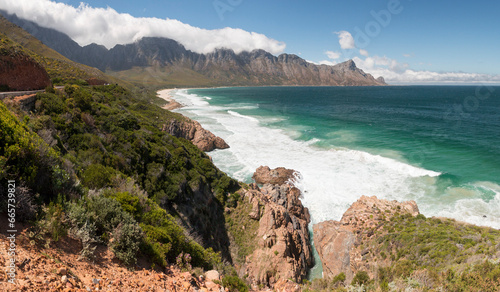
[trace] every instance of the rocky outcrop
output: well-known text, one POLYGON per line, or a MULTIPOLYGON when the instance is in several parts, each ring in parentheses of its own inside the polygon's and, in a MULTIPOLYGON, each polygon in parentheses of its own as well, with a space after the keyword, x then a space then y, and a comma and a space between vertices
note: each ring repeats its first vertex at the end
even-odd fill
POLYGON ((326 221, 313 225, 313 234, 316 249, 322 262, 323 272, 324 279, 331 279, 342 272, 346 275, 346 279, 349 284, 357 270, 362 270, 369 271, 368 264, 364 260, 364 256, 367 252, 359 247, 364 240, 373 236, 376 231, 383 227, 384 223, 397 214, 408 214, 416 217, 419 213, 418 207, 414 201, 403 202, 391 201, 380 199, 374 196, 370 197, 362 196, 359 200, 352 204, 352 206, 345 212, 340 221, 326 221))
POLYGON ((201 150, 206 152, 211 151, 215 149, 225 149, 230 147, 222 138, 216 136, 209 131, 204 129, 197 121, 191 120, 186 118, 186 121, 172 120, 168 125, 166 124, 164 125, 163 130, 174 136, 182 138, 189 140, 194 144, 201 150))
MULTIPOLYGON (((302 204, 300 200, 300 191, 290 183, 266 184, 260 189, 255 185, 244 194, 244 199, 252 204, 252 212, 248 215, 254 220, 258 220, 259 224, 256 234, 256 249, 247 257, 243 274, 248 276, 248 280, 254 285, 266 285, 272 287, 279 282, 281 288, 284 284, 283 280, 292 279, 298 283, 305 279, 308 270, 313 264, 313 260, 308 229, 307 227, 310 220, 308 210, 302 204)), ((296 172, 291 169, 285 172, 296 172)))
POLYGON ((0 52, 0 89, 4 91, 23 91, 44 89, 52 83, 45 69, 30 57, 21 52, 10 51, 2 49, 0 52))
POLYGON ((289 181, 295 179, 296 171, 288 169, 281 167, 276 168, 272 170, 267 166, 260 166, 253 175, 251 179, 254 179, 256 183, 261 184, 276 184, 281 185, 289 181))

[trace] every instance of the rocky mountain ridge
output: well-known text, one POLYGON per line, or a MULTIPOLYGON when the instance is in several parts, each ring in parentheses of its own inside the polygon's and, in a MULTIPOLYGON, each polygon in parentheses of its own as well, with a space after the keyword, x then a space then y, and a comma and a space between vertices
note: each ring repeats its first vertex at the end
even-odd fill
MULTIPOLYGON (((171 39, 155 37, 145 37, 134 43, 116 46, 109 50, 100 45, 92 44, 82 47, 72 40, 66 35, 55 30, 43 28, 34 23, 3 12, 6 18, 25 29, 48 46, 74 61, 97 68, 103 71, 114 72, 123 72, 140 68, 150 68, 161 69, 161 78, 172 78, 172 72, 187 72, 191 76, 196 76, 203 85, 305 85, 328 86, 362 86, 387 85, 382 77, 377 79, 356 67, 355 63, 351 60, 333 66, 312 64, 294 54, 283 54, 275 56, 263 50, 257 50, 236 54, 233 50, 223 49, 217 49, 212 53, 200 54, 187 50, 180 43, 171 39)), ((126 77, 130 74, 124 73, 119 77, 126 77)), ((188 78, 184 75, 181 79, 188 78)))

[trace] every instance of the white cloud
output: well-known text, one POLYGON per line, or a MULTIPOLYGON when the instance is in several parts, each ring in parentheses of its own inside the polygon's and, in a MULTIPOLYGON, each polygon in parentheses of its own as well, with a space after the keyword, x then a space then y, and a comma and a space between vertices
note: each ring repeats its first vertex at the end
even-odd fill
POLYGON ((340 58, 341 54, 337 52, 331 51, 326 51, 325 53, 328 57, 328 58, 332 59, 336 59, 340 58))
POLYGON ((409 65, 405 63, 400 63, 395 60, 385 57, 375 56, 362 59, 356 56, 353 59, 357 66, 366 72, 371 74, 376 78, 382 75, 388 84, 420 84, 463 83, 500 83, 500 75, 493 75, 472 73, 454 72, 436 72, 424 70, 420 71, 409 69, 409 65))
POLYGON ((200 53, 208 53, 217 48, 226 48, 233 49, 236 53, 258 49, 262 49, 274 54, 282 53, 286 47, 285 43, 269 38, 262 34, 227 27, 221 29, 209 30, 191 26, 174 19, 144 18, 138 18, 129 14, 119 13, 111 8, 94 8, 82 3, 76 8, 67 4, 59 3, 49 0, 2 0, 0 7, 10 13, 15 13, 19 17, 36 22, 41 26, 56 29, 68 35, 81 45, 87 45, 91 43, 98 43, 110 48, 118 44, 124 44, 139 40, 143 37, 165 37, 173 39, 184 45, 187 49, 200 53))
POLYGON ((316 64, 321 65, 327 65, 332 66, 338 64, 334 61, 324 60, 320 61, 316 64))
POLYGON ((342 49, 351 49, 355 48, 355 43, 354 39, 351 34, 347 31, 341 31, 337 32, 334 32, 338 35, 339 41, 339 43, 342 49))
POLYGON ((365 49, 360 49, 359 52, 360 54, 367 57, 368 55, 369 57, 369 55, 368 51, 364 50, 365 49))

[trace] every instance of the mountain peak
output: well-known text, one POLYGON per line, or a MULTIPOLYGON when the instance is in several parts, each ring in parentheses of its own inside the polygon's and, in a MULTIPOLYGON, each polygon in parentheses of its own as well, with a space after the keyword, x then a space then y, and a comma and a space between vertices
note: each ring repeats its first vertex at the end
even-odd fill
POLYGON ((110 49, 94 44, 82 47, 65 35, 50 29, 43 29, 36 24, 10 16, 11 20, 24 26, 26 30, 63 55, 72 60, 104 71, 123 72, 120 76, 131 81, 139 80, 146 80, 150 77, 144 73, 141 68, 157 67, 165 67, 168 74, 158 79, 158 85, 163 86, 167 84, 175 86, 236 85, 305 85, 338 86, 385 85, 385 83, 377 80, 357 67, 352 59, 334 66, 315 65, 296 55, 290 54, 283 54, 276 56, 263 50, 245 51, 237 54, 233 50, 221 48, 207 54, 200 54, 188 50, 175 40, 158 37, 145 37, 133 43, 118 45, 110 49))
POLYGON ((346 61, 338 64, 336 65, 338 66, 345 69, 354 71, 354 70, 358 69, 355 63, 352 59, 350 59, 346 61))

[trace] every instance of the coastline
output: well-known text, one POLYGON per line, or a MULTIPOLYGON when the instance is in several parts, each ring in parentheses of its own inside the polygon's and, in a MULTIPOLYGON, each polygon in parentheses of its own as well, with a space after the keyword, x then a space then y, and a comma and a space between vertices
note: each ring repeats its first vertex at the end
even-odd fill
MULTIPOLYGON (((241 164, 248 163, 243 166, 230 164, 228 170, 230 172, 238 167, 252 169, 264 164, 273 167, 281 166, 300 170, 308 175, 302 186, 310 193, 305 199, 305 205, 314 206, 320 210, 314 218, 319 220, 328 218, 339 220, 346 207, 357 199, 353 196, 346 196, 342 194, 350 191, 348 185, 343 186, 343 181, 338 180, 333 187, 335 181, 325 183, 336 190, 330 193, 322 180, 318 179, 324 175, 318 171, 317 167, 309 167, 307 163, 303 163, 304 153, 310 153, 309 161, 317 161, 318 165, 330 165, 329 171, 335 170, 339 177, 345 175, 345 180, 357 181, 362 174, 368 181, 356 188, 358 194, 378 195, 382 198, 391 198, 400 200, 417 199, 416 197, 404 197, 398 188, 408 187, 395 178, 401 175, 416 177, 425 176, 438 177, 439 174, 399 160, 388 151, 388 157, 357 151, 348 153, 340 152, 320 152, 318 156, 314 156, 315 151, 311 152, 304 152, 302 148, 308 144, 296 143, 281 132, 275 129, 263 127, 255 127, 254 122, 234 114, 235 108, 231 107, 231 113, 217 112, 217 119, 203 118, 204 126, 216 133, 228 139, 228 143, 233 145, 231 151, 219 152, 212 154, 214 161, 231 162, 239 161, 235 157, 259 157, 258 163, 254 160, 242 159, 241 164), (345 174, 337 162, 346 160, 356 170, 357 175, 349 173, 345 174), (364 158, 372 161, 380 172, 374 171, 368 173, 363 162, 364 158), (334 204, 317 194, 328 193, 328 196, 338 198, 340 203, 334 204), (382 180, 389 188, 384 192, 380 192, 382 180), (232 134, 228 137, 227 132, 219 130, 228 126, 232 134), (335 209, 336 217, 330 218, 331 209, 335 209), (297 148, 293 156, 288 150, 297 148), (249 142, 243 143, 248 137, 252 137, 249 142), (394 174, 386 177, 387 171, 394 174), (283 164, 285 157, 288 163, 283 164), (219 126, 223 121, 225 126, 219 126), (283 156, 279 153, 289 153, 283 156), (277 149, 267 146, 277 147, 277 149)), ((495 220, 494 210, 496 200, 481 202, 480 208, 474 208, 476 212, 463 214, 456 212, 457 208, 463 208, 472 203, 471 199, 456 200, 459 205, 455 208, 453 203, 441 209, 435 208, 433 197, 423 197, 417 200, 422 209, 424 215, 451 218, 480 226, 488 226, 494 228, 500 228, 495 220)), ((212 101, 203 99, 204 93, 200 92, 189 97, 175 92, 171 92, 173 98, 186 105, 186 108, 178 109, 179 113, 188 115, 193 118, 199 116, 208 117, 214 112, 200 109, 201 105, 212 101), (196 112, 188 111, 188 105, 193 103, 197 105, 196 112)), ((247 181, 248 177, 245 172, 235 171, 236 178, 243 181, 247 181)), ((414 178, 424 185, 433 184, 434 179, 414 178)), ((451 190, 467 193, 458 183, 457 187, 451 190)), ((243 113, 250 113, 245 107, 243 113)), ((252 91, 252 87, 245 87, 252 91)))
POLYGON ((171 93, 174 90, 178 90, 176 89, 165 89, 157 91, 158 98, 159 97, 163 99, 168 102, 166 105, 162 106, 163 109, 170 110, 174 110, 185 106, 181 104, 180 103, 173 99, 173 97, 171 93))
MULTIPOLYGON (((417 217, 417 214, 412 214, 411 217, 401 219, 396 215, 393 216, 399 221, 386 220, 385 215, 379 218, 379 213, 375 212, 371 214, 373 204, 371 202, 366 214, 363 209, 350 208, 342 212, 342 218, 351 214, 364 218, 358 223, 357 218, 355 221, 344 224, 346 226, 341 235, 332 240, 328 237, 318 235, 314 230, 314 225, 321 226, 331 224, 340 224, 341 219, 333 220, 321 220, 315 224, 312 222, 307 224, 310 235, 308 242, 311 246, 311 255, 316 263, 316 265, 308 268, 308 280, 312 281, 317 278, 330 280, 341 272, 348 276, 348 280, 346 283, 350 282, 359 271, 363 270, 365 266, 375 267, 380 262, 386 261, 392 266, 397 266, 398 260, 389 260, 384 257, 378 255, 375 249, 365 249, 354 246, 349 246, 348 248, 336 246, 334 242, 341 240, 344 234, 348 234, 348 241, 350 242, 355 239, 359 238, 366 242, 379 242, 375 239, 381 238, 386 235, 383 227, 390 224, 399 224, 410 230, 412 224, 416 221, 421 222, 425 220, 430 227, 421 231, 430 234, 439 226, 446 232, 449 230, 453 230, 458 226, 476 226, 482 228, 480 224, 470 223, 448 217, 434 216, 427 218, 423 215, 417 217), (342 270, 333 270, 331 266, 335 266, 338 261, 327 260, 333 257, 329 254, 326 255, 317 253, 319 248, 322 251, 330 249, 345 256, 353 263, 354 269, 349 266, 342 267, 342 270), (372 234, 369 232, 376 226, 376 232, 372 234), (399 222, 403 219, 408 221, 399 222)), ((373 196, 373 200, 380 202, 383 206, 396 204, 396 201, 387 201, 373 196)), ((465 249, 460 256, 468 256, 476 251, 472 249, 465 249)), ((335 234, 336 229, 326 228, 323 233, 328 235, 335 234)), ((250 265, 247 271, 263 270, 260 266, 250 265)), ((363 196, 352 203, 351 206, 363 201, 363 199, 372 198, 363 196)), ((258 263, 262 262, 259 257, 252 257, 251 263, 258 263)), ((280 251, 276 250, 276 253, 270 254, 270 258, 277 259, 280 251)), ((407 203, 408 199, 404 200, 398 199, 401 204, 407 203)), ((486 226, 484 230, 496 229, 494 227, 486 226)), ((377 279, 375 274, 369 274, 370 278, 377 279)), ((170 101, 173 101, 174 91, 170 97, 170 101)), ((260 205, 257 201, 256 206, 265 205, 262 201, 260 205)), ((303 205, 304 201, 303 198, 298 199, 303 205)), ((419 213, 416 203, 412 201, 416 209, 419 213)), ((396 210, 398 206, 393 206, 391 210, 396 210)), ((252 279, 256 279, 259 275, 255 274, 252 279)), ((181 101, 184 97, 183 95, 178 97, 181 101)), ((410 245, 405 242, 405 247, 410 245)), ((456 245, 460 243, 451 242, 456 245)), ((428 244, 424 242, 419 244, 428 244)), ((433 242, 429 244, 438 244, 433 242)), ((394 252, 391 248, 389 251, 394 252)))

